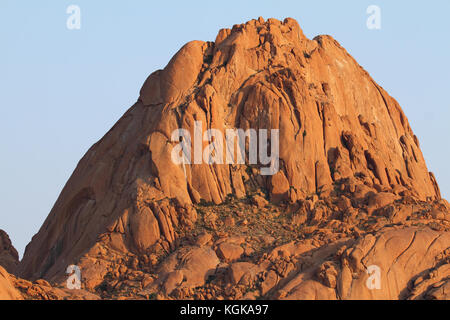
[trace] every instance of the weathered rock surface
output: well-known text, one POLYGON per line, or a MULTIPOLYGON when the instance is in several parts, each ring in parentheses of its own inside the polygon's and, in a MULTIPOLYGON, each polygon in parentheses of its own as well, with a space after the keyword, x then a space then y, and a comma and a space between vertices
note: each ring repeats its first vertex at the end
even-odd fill
MULTIPOLYGON (((450 276, 449 268, 450 250, 450 232, 443 233, 425 229, 406 228, 402 229, 386 230, 375 236, 370 234, 355 241, 343 241, 326 246, 312 253, 312 265, 299 268, 298 273, 292 276, 286 284, 282 286, 275 295, 279 298, 304 300, 313 299, 365 299, 369 300, 386 299, 405 299, 411 296, 417 297, 417 289, 410 290, 409 285, 423 282, 420 275, 428 273, 432 270, 439 270, 437 276, 432 277, 432 283, 438 283, 450 276), (371 266, 379 267, 379 274, 373 276, 373 281, 379 281, 379 285, 370 284, 371 266), (331 255, 329 250, 334 251, 331 255)), ((422 296, 427 294, 428 287, 419 291, 422 296)), ((445 286, 442 282, 438 287, 445 286)))
POLYGON ((17 250, 13 246, 11 241, 8 235, 4 230, 0 230, 0 266, 4 267, 9 273, 14 273, 16 269, 19 262, 19 258, 17 250))
MULTIPOLYGON (((81 160, 37 235, 33 237, 17 270, 19 276, 34 281, 43 277, 56 286, 63 284, 67 266, 74 263, 82 269, 84 290, 102 298, 217 299, 293 298, 298 299, 440 299, 448 297, 449 205, 440 198, 439 188, 433 174, 428 172, 418 141, 398 103, 329 35, 308 40, 294 19, 264 21, 260 18, 219 32, 215 42, 194 41, 187 44, 175 55, 166 67, 151 74, 142 87, 139 99, 101 140, 94 145, 81 160), (211 128, 218 129, 225 136, 226 129, 279 129, 280 171, 272 176, 263 176, 259 165, 239 164, 175 164, 171 158, 172 149, 179 143, 171 140, 173 130, 182 128, 194 135, 195 121, 202 121, 202 133, 211 128), (368 292, 366 269, 371 263, 381 268, 381 289, 368 292)), ((210 143, 203 140, 202 150, 210 143)))
POLYGON ((19 300, 23 299, 19 292, 14 286, 10 279, 10 277, 8 273, 4 268, 0 266, 0 300, 19 300))

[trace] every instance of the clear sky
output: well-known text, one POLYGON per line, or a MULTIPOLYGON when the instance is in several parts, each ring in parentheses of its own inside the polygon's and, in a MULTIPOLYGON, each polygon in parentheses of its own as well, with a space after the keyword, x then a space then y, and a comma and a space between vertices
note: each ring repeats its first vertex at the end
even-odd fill
POLYGON ((120 117, 137 99, 141 85, 150 73, 163 67, 183 44, 191 40, 214 40, 219 29, 259 17, 283 19, 290 16, 298 20, 305 34, 311 38, 320 34, 330 34, 343 45, 370 74, 393 96, 399 101, 420 141, 429 169, 435 173, 444 197, 450 197, 449 147, 450 91, 450 0, 412 1, 353 0, 335 1, 234 0, 220 1, 178 1, 28 0, 0 0, 0 138, 0 228, 8 232, 20 254, 46 218, 65 183, 81 158, 91 145, 101 138, 120 117), (369 16, 366 12, 369 5, 377 5, 381 10, 381 30, 369 30, 365 24, 369 16), (69 30, 66 25, 69 16, 66 12, 68 5, 78 5, 81 10, 81 29, 69 30))

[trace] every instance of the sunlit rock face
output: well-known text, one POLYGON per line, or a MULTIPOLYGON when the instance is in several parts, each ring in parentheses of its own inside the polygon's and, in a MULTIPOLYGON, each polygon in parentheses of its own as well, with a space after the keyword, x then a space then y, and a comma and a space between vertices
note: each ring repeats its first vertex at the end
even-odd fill
MULTIPOLYGON (((364 238, 369 229, 354 227, 372 216, 394 218, 401 224, 418 210, 405 213, 401 208, 413 201, 425 208, 432 205, 443 212, 444 221, 449 208, 443 201, 433 174, 428 172, 418 141, 398 103, 330 36, 319 36, 311 40, 305 37, 297 22, 293 20, 259 19, 219 31, 215 42, 192 41, 182 47, 164 69, 152 73, 144 83, 138 100, 102 139, 85 154, 65 186, 38 234, 33 237, 18 268, 18 275, 30 279, 43 278, 61 283, 69 263, 82 267, 85 288, 94 291, 101 286, 113 292, 108 281, 132 273, 148 292, 166 297, 190 297, 192 288, 203 287, 221 261, 229 264, 246 262, 255 264, 254 275, 265 272, 268 282, 258 286, 260 296, 283 298, 398 298, 408 279, 391 290, 376 296, 358 291, 364 281, 352 282, 351 273, 364 273, 351 254, 333 263, 316 259, 319 277, 314 270, 281 288, 279 280, 302 270, 291 267, 287 273, 273 271, 269 262, 258 264, 250 254, 244 248, 252 234, 252 221, 271 221, 271 208, 290 215, 288 224, 308 227, 311 234, 321 230, 321 225, 334 220, 340 225, 349 224, 341 232, 331 229, 337 238, 354 238, 345 249, 364 247, 364 238), (273 175, 261 175, 262 164, 238 163, 174 163, 173 151, 180 142, 173 139, 173 131, 184 129, 194 138, 196 123, 202 123, 201 136, 209 129, 216 129, 225 137, 228 129, 279 130, 279 168, 273 175), (231 203, 242 201, 243 208, 229 211, 235 216, 204 215, 231 203), (245 240, 231 246, 220 246, 219 238, 231 236, 237 229, 245 240), (262 215, 257 220, 254 215, 244 217, 235 212, 248 207, 262 215), (205 239, 195 240, 207 224, 205 239), (204 261, 200 268, 194 268, 191 261, 204 261), (226 235, 217 230, 226 225, 226 235), (392 212, 384 211, 389 206, 393 206, 392 212)), ((300 243, 285 252, 293 259, 310 250, 324 250, 329 243, 322 239, 308 243, 300 243)), ((389 231, 378 225, 376 237, 409 238, 415 231, 389 231)), ((235 266, 217 287, 226 288, 226 281, 239 283, 240 266, 235 266)), ((264 251, 272 248, 283 239, 266 234, 264 251)), ((405 278, 432 266, 432 257, 426 257, 428 264, 418 265, 405 278)), ((390 258, 383 265, 395 264, 395 253, 386 245, 390 258)), ((301 231, 292 230, 292 241, 300 241, 301 231)), ((211 142, 201 138, 199 150, 203 151, 211 142)), ((219 290, 210 298, 235 294, 219 290)), ((330 248, 339 258, 343 253, 336 247, 330 248)), ((243 282, 250 286, 253 278, 248 275, 243 282)), ((428 254, 423 240, 420 255, 428 254)), ((417 234, 425 240, 435 235, 417 234)), ((245 143, 245 152, 249 154, 249 143, 245 143)), ((434 253, 445 249, 442 244, 434 253)), ((268 144, 275 142, 268 135, 268 144)))

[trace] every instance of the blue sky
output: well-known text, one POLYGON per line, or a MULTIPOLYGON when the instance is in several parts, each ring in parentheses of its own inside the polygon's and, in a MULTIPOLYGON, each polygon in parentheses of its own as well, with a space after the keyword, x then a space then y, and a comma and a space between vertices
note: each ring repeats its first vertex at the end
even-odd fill
POLYGON ((347 0, 343 1, 233 1, 148 1, 58 0, 48 1, 0 0, 0 132, 1 136, 0 179, 0 228, 7 231, 21 254, 48 214, 67 180, 78 162, 91 145, 101 138, 120 117, 137 99, 141 85, 150 73, 163 67, 183 44, 191 40, 214 40, 218 30, 259 16, 282 19, 292 17, 298 20, 305 34, 311 38, 320 34, 330 34, 343 45, 368 72, 393 96, 399 101, 420 141, 429 169, 435 173, 444 198, 450 196, 449 148, 450 86, 450 0, 418 1, 347 0), (81 30, 67 30, 67 8, 71 3, 81 8, 81 30), (381 10, 381 30, 369 30, 366 26, 368 5, 378 5, 381 10))

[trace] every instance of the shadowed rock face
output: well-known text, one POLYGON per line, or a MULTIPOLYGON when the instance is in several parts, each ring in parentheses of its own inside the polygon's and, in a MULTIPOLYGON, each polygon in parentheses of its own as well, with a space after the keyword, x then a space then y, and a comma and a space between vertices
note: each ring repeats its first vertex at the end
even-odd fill
POLYGON ((19 262, 19 258, 17 250, 13 246, 9 237, 7 233, 0 229, 0 266, 4 267, 9 273, 14 273, 16 269, 19 262))
MULTIPOLYGON (((259 19, 219 31, 215 42, 192 41, 181 48, 165 68, 150 75, 142 87, 139 99, 101 140, 94 145, 81 160, 60 195, 44 224, 28 246, 18 270, 20 276, 31 279, 44 278, 60 282, 68 264, 76 263, 83 268, 86 288, 94 290, 110 276, 122 274, 117 265, 127 262, 129 269, 160 276, 145 280, 148 287, 168 295, 176 288, 190 286, 181 283, 188 273, 197 286, 204 284, 218 258, 212 249, 200 253, 212 263, 199 274, 183 267, 183 240, 191 233, 196 235, 199 219, 213 229, 217 226, 216 219, 198 210, 205 204, 227 204, 231 195, 239 199, 259 192, 273 203, 289 203, 295 207, 297 223, 316 225, 329 220, 332 214, 325 209, 317 209, 315 197, 322 199, 337 199, 338 213, 363 210, 366 215, 390 215, 381 210, 397 201, 409 202, 405 197, 423 204, 440 201, 439 189, 432 173, 428 172, 418 141, 400 107, 331 36, 319 36, 312 40, 307 39, 295 20, 259 19), (179 128, 187 129, 194 137, 194 121, 202 121, 204 131, 210 128, 219 129, 225 137, 225 129, 279 129, 280 171, 272 176, 261 176, 258 165, 218 165, 196 164, 182 166, 171 162, 171 152, 178 142, 171 141, 172 132, 179 128), (163 260, 168 254, 165 271, 158 269, 158 259, 163 260), (341 199, 337 188, 342 186, 342 192, 348 192, 346 199, 341 199)), ((350 293, 351 279, 342 282, 338 297, 359 297, 354 290, 350 293)), ((274 294, 280 275, 268 272, 273 286, 265 285, 264 293, 274 294)), ((218 257, 223 257, 226 248, 237 260, 242 252, 231 246, 223 246, 218 257)), ((292 284, 286 297, 304 297, 305 293, 292 284)), ((327 271, 335 266, 325 265, 321 276, 331 286, 327 271)), ((260 212, 264 213, 265 200, 254 198, 260 212)), ((398 290, 379 297, 398 297, 398 290)), ((214 244, 219 235, 215 235, 204 243, 214 244)), ((311 296, 316 289, 315 284, 307 289, 311 296)), ((232 227, 235 219, 231 218, 225 223, 232 227)), ((349 273, 339 268, 332 273, 349 273)), ((401 212, 395 206, 391 215, 401 212)), ((236 281, 237 266, 232 277, 236 281)), ((202 150, 210 143, 205 141, 202 150)))

